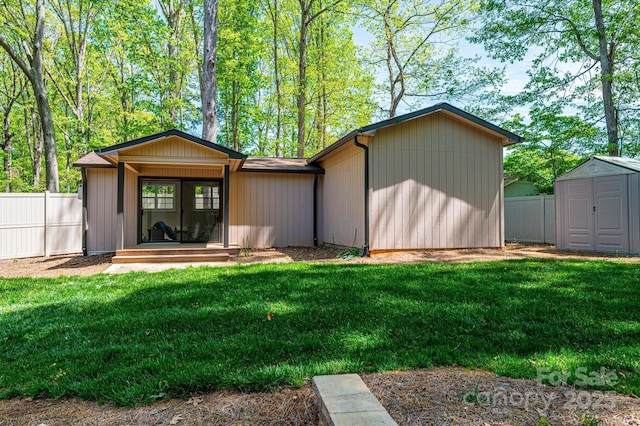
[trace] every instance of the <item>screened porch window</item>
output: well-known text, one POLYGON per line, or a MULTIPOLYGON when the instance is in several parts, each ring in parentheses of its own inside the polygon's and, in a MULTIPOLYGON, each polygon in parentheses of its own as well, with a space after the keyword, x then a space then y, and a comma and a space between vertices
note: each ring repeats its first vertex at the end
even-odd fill
POLYGON ((220 201, 219 196, 219 186, 197 185, 195 188, 195 210, 218 210, 220 201))
POLYGON ((142 207, 146 210, 175 210, 175 184, 159 184, 157 185, 144 185, 142 188, 142 207))

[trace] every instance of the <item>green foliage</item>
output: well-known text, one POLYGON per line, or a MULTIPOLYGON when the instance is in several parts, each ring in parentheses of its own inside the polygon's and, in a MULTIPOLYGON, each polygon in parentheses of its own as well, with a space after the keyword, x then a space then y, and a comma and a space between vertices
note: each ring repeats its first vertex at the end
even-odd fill
POLYGON ((535 108, 530 109, 530 123, 525 123, 523 117, 516 115, 511 121, 504 123, 505 127, 524 137, 524 142, 510 147, 504 161, 504 175, 516 175, 519 180, 527 180, 533 182, 541 193, 554 194, 554 183, 555 179, 578 165, 591 152, 599 146, 597 142, 600 131, 597 127, 590 125, 577 116, 564 115, 560 104, 553 107, 535 108))
POLYGON ((175 270, 154 274, 99 275, 50 279, 0 279, 0 398, 27 397, 75 397, 132 405, 148 403, 157 398, 178 397, 214 389, 258 391, 299 384, 313 375, 380 371, 454 365, 491 370, 512 377, 536 378, 538 366, 570 372, 581 366, 593 372, 603 367, 616 371, 620 380, 614 390, 635 395, 640 391, 640 308, 640 271, 635 263, 604 261, 517 260, 462 264, 372 265, 290 263, 175 270), (270 322, 266 313, 274 312, 270 322))
MULTIPOLYGON (((523 92, 515 100, 514 106, 531 105, 541 110, 549 106, 553 111, 555 102, 563 102, 564 109, 572 112, 589 125, 604 129, 604 116, 607 110, 604 105, 602 88, 604 79, 613 83, 613 112, 619 127, 621 152, 625 155, 634 155, 639 152, 637 135, 640 124, 640 88, 638 76, 640 40, 637 36, 637 18, 640 14, 640 4, 631 0, 615 1, 603 0, 602 5, 603 17, 608 47, 607 59, 613 64, 611 73, 604 77, 600 73, 601 64, 600 60, 599 33, 595 30, 594 3, 578 0, 551 0, 542 2, 527 0, 482 0, 480 9, 481 29, 471 40, 481 43, 492 56, 506 62, 528 60, 531 64, 528 70, 529 80, 523 92)), ((602 132, 586 146, 580 147, 593 153, 607 152, 611 150, 606 132, 602 132)))
POLYGON ((386 118, 393 117, 399 113, 398 109, 402 103, 410 109, 415 109, 435 100, 460 101, 470 105, 486 105, 487 97, 503 84, 502 70, 479 66, 480 57, 460 57, 458 44, 459 38, 470 31, 472 14, 478 8, 474 0, 405 0, 363 1, 359 11, 361 25, 374 35, 374 40, 365 54, 372 65, 384 76, 375 87, 374 94, 386 118))
POLYGON ((344 249, 339 251, 336 255, 337 258, 344 260, 350 260, 356 257, 362 256, 362 249, 356 248, 347 248, 349 249, 344 249))

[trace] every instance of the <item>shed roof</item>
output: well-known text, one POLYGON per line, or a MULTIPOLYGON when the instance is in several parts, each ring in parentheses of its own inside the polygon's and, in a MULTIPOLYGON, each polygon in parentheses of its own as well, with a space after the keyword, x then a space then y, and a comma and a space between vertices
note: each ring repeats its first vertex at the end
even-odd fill
POLYGON ((631 174, 640 172, 640 161, 632 158, 618 157, 592 156, 587 160, 580 164, 570 171, 555 180, 560 181, 584 178, 626 174, 631 174))
POLYGON ((438 112, 444 112, 481 127, 487 131, 504 137, 507 142, 506 145, 522 142, 522 137, 517 135, 478 117, 451 105, 447 103, 438 103, 433 106, 368 125, 355 130, 347 134, 331 145, 321 151, 309 159, 307 163, 313 163, 319 161, 325 156, 349 142, 359 135, 371 135, 375 134, 377 130, 405 122, 420 117, 429 115, 438 112))
POLYGON ((249 172, 264 172, 287 173, 305 173, 320 174, 324 173, 324 169, 318 166, 308 164, 306 159, 272 157, 262 157, 250 156, 245 161, 240 171, 249 172))

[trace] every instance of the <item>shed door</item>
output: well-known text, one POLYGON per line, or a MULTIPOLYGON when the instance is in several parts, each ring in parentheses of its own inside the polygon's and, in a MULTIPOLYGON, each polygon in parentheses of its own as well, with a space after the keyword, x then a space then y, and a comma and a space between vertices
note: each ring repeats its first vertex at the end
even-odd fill
POLYGON ((621 252, 629 252, 628 206, 627 189, 627 175, 611 176, 594 178, 595 234, 595 247, 596 251, 621 252))
POLYGON ((580 179, 566 181, 566 213, 564 217, 567 242, 566 249, 583 250, 595 250, 594 237, 593 192, 593 178, 580 179))

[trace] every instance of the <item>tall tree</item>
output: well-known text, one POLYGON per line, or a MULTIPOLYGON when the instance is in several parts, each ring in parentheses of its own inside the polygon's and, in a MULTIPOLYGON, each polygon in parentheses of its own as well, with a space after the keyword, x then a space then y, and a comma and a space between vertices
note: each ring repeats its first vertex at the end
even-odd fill
POLYGON ((2 105, 2 140, 3 166, 5 186, 5 191, 9 193, 12 189, 13 177, 13 149, 15 136, 15 132, 12 126, 12 115, 14 107, 21 97, 25 89, 23 79, 20 74, 21 72, 14 63, 7 63, 10 61, 2 61, 2 65, 0 68, 0 105, 2 105))
POLYGON ((217 85, 216 74, 217 64, 216 60, 217 48, 217 32, 218 0, 204 0, 204 20, 203 43, 203 53, 204 57, 203 64, 203 96, 202 100, 203 116, 203 123, 202 138, 211 141, 216 141, 217 120, 216 117, 216 107, 217 85))
POLYGON ((486 88, 491 88, 495 81, 501 81, 496 71, 476 67, 479 58, 461 58, 458 53, 458 44, 461 36, 471 28, 469 21, 476 2, 470 0, 380 0, 363 2, 359 15, 363 26, 375 36, 368 54, 370 61, 384 73, 386 80, 379 89, 382 99, 382 109, 390 119, 395 117, 402 102, 414 107, 422 103, 423 99, 461 100, 486 88))
POLYGON ((178 103, 181 97, 180 67, 178 63, 179 47, 181 37, 183 16, 184 16, 184 2, 180 0, 159 0, 159 4, 166 21, 169 28, 169 36, 167 42, 167 48, 169 60, 169 81, 170 97, 169 101, 170 117, 173 123, 178 122, 178 103))
POLYGON ((65 171, 61 179, 62 183, 70 190, 71 184, 69 177, 72 169, 72 159, 75 151, 84 151, 87 144, 89 132, 85 116, 89 102, 87 78, 87 59, 88 41, 92 24, 100 10, 99 5, 95 5, 92 1, 84 0, 73 1, 69 0, 51 0, 51 7, 62 28, 62 40, 58 55, 52 55, 53 64, 47 67, 47 74, 65 103, 66 107, 73 117, 70 124, 71 129, 58 123, 58 128, 62 132, 65 143, 65 157, 64 165, 65 171))
POLYGON ((535 102, 544 97, 559 97, 575 101, 578 107, 597 103, 599 107, 598 115, 589 118, 593 124, 604 120, 607 133, 605 149, 612 156, 620 155, 622 147, 619 123, 625 118, 638 114, 639 92, 637 84, 624 86, 625 90, 617 90, 616 86, 627 75, 636 73, 640 62, 637 52, 640 48, 640 40, 637 36, 637 18, 640 13, 640 3, 630 0, 611 1, 593 0, 547 0, 543 1, 521 0, 483 0, 482 5, 483 27, 474 40, 481 42, 492 56, 507 61, 522 60, 529 51, 536 56, 529 74, 531 78, 527 88, 529 99, 535 102))
POLYGON ((333 10, 339 4, 344 0, 336 0, 324 7, 321 0, 298 0, 299 8, 299 28, 298 49, 297 114, 297 154, 298 158, 303 158, 305 154, 306 120, 307 94, 307 49, 309 40, 308 36, 310 28, 316 19, 324 14, 333 10))
POLYGON ((554 193, 554 183, 555 179, 575 167, 583 158, 587 157, 596 140, 601 134, 598 128, 586 122, 578 115, 563 115, 563 104, 553 103, 542 107, 534 107, 529 112, 527 121, 519 114, 502 124, 507 128, 524 137, 524 142, 509 147, 504 162, 505 175, 516 175, 519 179, 533 182, 541 193, 554 193))
POLYGON ((18 36, 11 40, 0 34, 0 45, 28 78, 33 90, 40 118, 44 142, 46 177, 46 187, 50 192, 59 192, 58 164, 54 122, 44 79, 44 38, 46 22, 45 0, 36 0, 34 13, 36 22, 21 2, 18 12, 15 8, 10 8, 6 1, 3 4, 5 25, 9 27, 10 31, 18 36), (30 32, 30 21, 33 26, 33 34, 28 40, 19 36, 30 32), (19 39, 24 42, 17 47, 11 44, 12 40, 17 43, 19 39))

